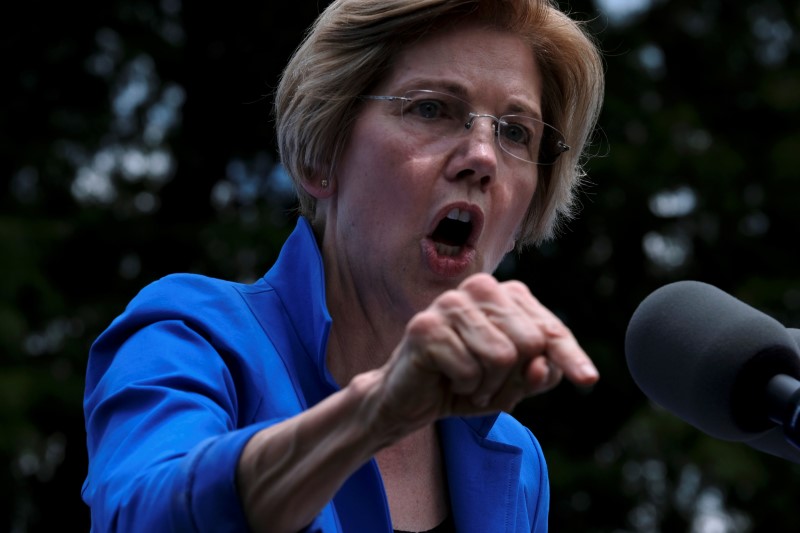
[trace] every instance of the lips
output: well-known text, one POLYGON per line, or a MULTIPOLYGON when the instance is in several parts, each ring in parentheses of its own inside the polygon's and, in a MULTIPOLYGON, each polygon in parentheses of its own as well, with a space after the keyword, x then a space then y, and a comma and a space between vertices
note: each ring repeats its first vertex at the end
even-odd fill
POLYGON ((483 226, 483 212, 474 205, 463 203, 446 206, 435 219, 423 245, 424 254, 431 269, 438 274, 450 277, 462 274, 470 265, 476 253, 474 248, 483 226))

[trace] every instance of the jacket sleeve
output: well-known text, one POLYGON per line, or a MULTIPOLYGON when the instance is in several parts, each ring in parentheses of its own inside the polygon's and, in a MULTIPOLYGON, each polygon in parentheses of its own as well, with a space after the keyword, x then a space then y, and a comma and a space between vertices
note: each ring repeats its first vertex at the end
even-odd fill
MULTIPOLYGON (((284 321, 284 310, 268 286, 246 287, 197 276, 175 274, 144 288, 92 346, 87 369, 84 402, 89 468, 81 495, 91 510, 92 532, 243 532, 249 530, 236 485, 237 463, 245 444, 258 431, 292 417, 307 407, 290 362, 304 350, 291 326, 284 321)), ((343 531, 338 509, 331 501, 302 533, 333 533, 343 531)))
POLYGON ((88 368, 84 405, 90 466, 83 490, 84 500, 91 506, 93 531, 246 531, 247 527, 237 492, 235 476, 237 462, 243 446, 256 431, 272 423, 268 421, 238 429, 238 398, 230 370, 221 356, 203 335, 184 320, 161 320, 134 327, 123 317, 93 345, 88 368))

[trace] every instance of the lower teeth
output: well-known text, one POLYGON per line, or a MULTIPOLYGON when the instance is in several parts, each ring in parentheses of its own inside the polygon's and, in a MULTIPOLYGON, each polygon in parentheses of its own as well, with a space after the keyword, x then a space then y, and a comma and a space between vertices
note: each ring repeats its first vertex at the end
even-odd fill
POLYGON ((459 252, 461 247, 448 245, 440 243, 435 243, 435 247, 438 254, 446 256, 457 256, 459 252))

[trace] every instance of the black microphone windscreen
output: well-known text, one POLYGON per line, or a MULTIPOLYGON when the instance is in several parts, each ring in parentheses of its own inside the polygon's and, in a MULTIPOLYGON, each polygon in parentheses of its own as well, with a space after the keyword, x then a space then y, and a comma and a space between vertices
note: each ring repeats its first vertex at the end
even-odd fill
POLYGON ((767 381, 778 373, 800 378, 800 358, 797 344, 784 326, 774 319, 711 285, 695 281, 681 281, 663 286, 652 293, 638 306, 631 319, 626 333, 625 350, 628 367, 635 382, 650 399, 711 436, 724 440, 747 441, 754 440, 775 427, 767 417, 764 397, 767 381))

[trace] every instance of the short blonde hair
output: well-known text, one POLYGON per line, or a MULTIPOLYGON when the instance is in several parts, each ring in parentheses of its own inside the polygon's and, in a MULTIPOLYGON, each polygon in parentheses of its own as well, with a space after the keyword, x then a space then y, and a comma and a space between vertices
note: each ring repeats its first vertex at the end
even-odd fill
POLYGON ((496 28, 517 34, 529 43, 537 60, 543 82, 542 109, 544 121, 563 132, 571 149, 560 156, 554 165, 538 166, 539 182, 525 219, 517 247, 542 242, 553 237, 562 221, 573 218, 576 192, 584 179, 585 150, 599 114, 604 94, 604 75, 600 54, 593 40, 580 23, 560 11, 553 0, 335 0, 317 19, 285 68, 276 93, 275 110, 280 158, 295 183, 302 214, 314 219, 316 200, 300 186, 303 180, 331 179, 339 156, 348 139, 357 113, 358 97, 377 84, 391 69, 393 59, 403 47, 441 26, 469 17, 496 28))

